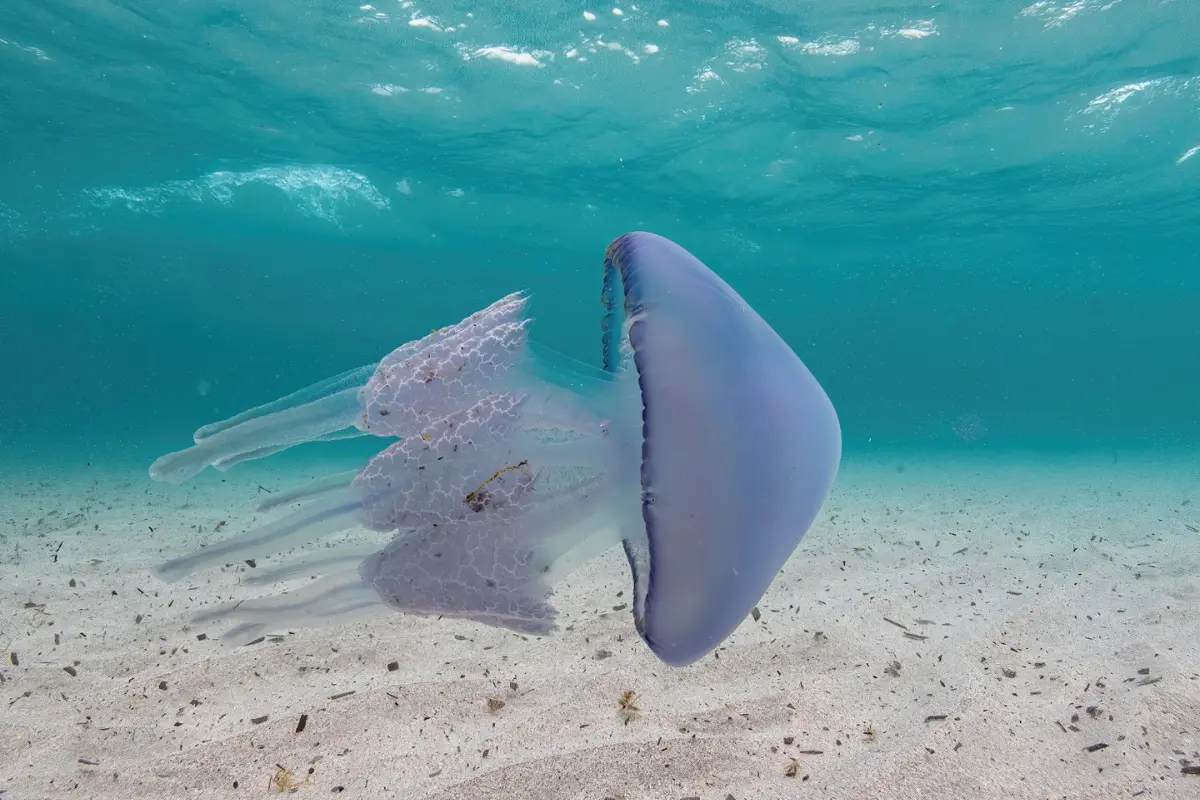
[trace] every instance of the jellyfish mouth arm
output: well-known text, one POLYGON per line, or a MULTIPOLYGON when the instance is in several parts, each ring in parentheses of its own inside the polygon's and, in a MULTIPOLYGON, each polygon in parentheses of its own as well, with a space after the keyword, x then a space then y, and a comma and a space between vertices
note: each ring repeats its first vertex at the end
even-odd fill
MULTIPOLYGON (((288 449, 294 445, 288 444, 261 448, 243 453, 239 453, 212 463, 211 466, 218 471, 227 471, 237 464, 247 461, 265 458, 288 449)), ((360 437, 367 434, 353 427, 349 427, 338 431, 313 438, 311 442, 328 442, 360 437)))
POLYGON ((278 492, 270 496, 259 504, 257 510, 262 512, 295 502, 304 502, 323 494, 344 488, 349 485, 357 474, 359 470, 350 470, 328 476, 314 481, 309 484, 284 492, 278 492))
POLYGON ((414 614, 448 615, 530 633, 546 633, 554 628, 553 586, 562 576, 619 541, 624 527, 614 509, 640 494, 635 481, 641 416, 633 397, 631 372, 609 374, 546 351, 530 352, 524 294, 517 292, 453 326, 396 349, 371 370, 360 368, 198 431, 192 448, 162 457, 150 471, 155 479, 178 482, 209 466, 223 470, 243 461, 266 457, 299 443, 361 435, 399 437, 358 471, 337 474, 267 498, 259 510, 281 509, 283 516, 165 563, 157 575, 172 582, 201 569, 233 564, 246 583, 259 586, 320 575, 319 580, 279 585, 277 594, 208 612, 202 619, 237 618, 245 621, 231 641, 278 624, 309 625, 348 620, 387 607, 414 614), (330 536, 343 530, 359 529, 395 535, 382 549, 367 535, 330 536), (240 562, 255 557, 272 559, 245 575, 240 562))
POLYGON ((263 458, 302 443, 367 435, 407 437, 417 435, 448 412, 465 407, 490 393, 524 360, 529 320, 525 316, 527 296, 517 291, 456 324, 399 347, 377 363, 355 368, 223 421, 206 425, 193 433, 194 446, 162 456, 150 467, 150 476, 157 481, 180 484, 210 466, 224 471, 240 462, 263 458))
POLYGON ((513 445, 511 450, 514 455, 529 453, 527 461, 536 468, 567 468, 576 467, 588 469, 603 469, 611 459, 611 444, 600 437, 566 438, 556 441, 542 441, 534 443, 519 442, 513 445))
POLYGON ((282 552, 292 547, 314 542, 325 536, 355 526, 362 507, 361 496, 350 487, 323 497, 304 507, 281 518, 186 555, 170 560, 157 569, 158 576, 168 582, 177 581, 196 571, 209 567, 282 552))
POLYGON ((333 395, 350 388, 359 388, 364 385, 374 372, 377 365, 373 363, 355 368, 318 382, 273 401, 250 409, 227 419, 203 426, 194 432, 193 439, 196 444, 223 431, 250 421, 293 408, 333 395))
POLYGON ((244 580, 245 585, 256 586, 268 585, 302 577, 327 574, 333 569, 350 568, 355 567, 364 559, 379 550, 380 543, 375 541, 355 543, 338 542, 336 546, 330 547, 330 553, 310 552, 289 561, 276 568, 258 570, 244 580))
POLYGON ((363 389, 363 411, 354 423, 359 429, 374 435, 408 437, 418 435, 447 414, 465 408, 496 392, 507 376, 515 372, 524 359, 529 323, 525 313, 528 297, 519 292, 507 296, 450 327, 436 330, 420 340, 403 345, 383 358, 363 389))
POLYGON ((193 624, 200 624, 212 621, 239 620, 239 624, 216 638, 224 646, 238 646, 256 643, 267 634, 299 628, 313 628, 342 625, 374 616, 387 610, 375 590, 358 575, 354 566, 334 572, 298 589, 221 606, 194 617, 193 624))
POLYGON ((358 388, 348 387, 330 395, 295 406, 248 418, 241 422, 221 428, 202 437, 191 447, 162 456, 151 465, 150 475, 155 481, 179 483, 194 476, 210 465, 225 468, 242 461, 265 457, 296 445, 334 435, 352 427, 361 407, 358 388))

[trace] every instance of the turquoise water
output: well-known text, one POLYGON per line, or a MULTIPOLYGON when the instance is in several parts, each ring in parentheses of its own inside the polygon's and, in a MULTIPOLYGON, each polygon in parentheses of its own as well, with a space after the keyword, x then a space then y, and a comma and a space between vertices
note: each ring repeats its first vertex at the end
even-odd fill
POLYGON ((1187 443, 1200 434, 1198 352, 1200 341, 1200 150, 1200 16, 1185 2, 1086 0, 1031 2, 648 2, 643 4, 411 2, 217 3, 8 1, 0 9, 0 364, 0 441, 13 452, 148 461, 198 426, 379 356, 519 288, 534 292, 537 338, 582 359, 598 360, 600 263, 608 240, 636 228, 675 238, 727 278, 793 346, 827 388, 841 415, 848 453, 890 444, 912 447, 1129 448, 1187 443), (964 439, 956 420, 976 423, 964 439))
MULTIPOLYGON (((3 0, 0 4, 0 711, 0 797, 223 797, 288 787, 341 797, 508 798, 851 797, 1193 797, 1200 701, 1200 492, 1200 10, 1194 0, 673 0, 660 2, 221 0, 3 0), (712 656, 682 670, 664 668, 635 631, 630 566, 615 547, 553 584, 561 630, 532 637, 447 616, 389 613, 328 628, 279 628, 245 648, 203 614, 255 599, 274 567, 384 544, 361 527, 162 581, 162 563, 274 523, 255 506, 367 461, 379 439, 313 444, 174 486, 149 479, 153 459, 188 445, 195 429, 366 363, 523 288, 532 292, 536 340, 599 365, 604 247, 632 229, 675 239, 723 276, 801 356, 838 408, 846 453, 823 513, 748 617, 712 656)), ((296 570, 286 591, 304 591, 311 576, 296 570)))

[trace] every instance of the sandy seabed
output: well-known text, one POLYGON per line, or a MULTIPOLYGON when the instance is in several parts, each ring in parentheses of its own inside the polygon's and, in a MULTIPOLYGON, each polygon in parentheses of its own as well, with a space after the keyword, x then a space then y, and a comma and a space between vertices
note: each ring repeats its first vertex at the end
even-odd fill
POLYGON ((557 588, 561 632, 548 638, 527 637, 462 621, 391 614, 340 628, 285 632, 249 647, 222 646, 220 624, 189 624, 200 609, 253 593, 241 583, 252 568, 243 563, 166 585, 149 572, 155 564, 250 525, 261 491, 295 486, 319 474, 309 469, 247 465, 179 487, 152 485, 143 469, 0 468, 0 799, 50 798, 265 797, 280 791, 315 797, 478 799, 731 798, 1200 798, 1200 709, 1200 457, 1122 458, 1104 454, 1065 458, 902 455, 848 459, 825 511, 757 609, 718 652, 682 671, 658 663, 632 629, 628 569, 615 549, 580 569, 557 588))

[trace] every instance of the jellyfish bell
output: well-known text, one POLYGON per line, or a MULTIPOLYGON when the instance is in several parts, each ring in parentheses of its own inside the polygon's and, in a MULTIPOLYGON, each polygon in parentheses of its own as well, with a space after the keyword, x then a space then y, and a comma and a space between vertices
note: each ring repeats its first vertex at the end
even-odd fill
POLYGON ((623 337, 632 350, 642 404, 640 525, 630 522, 625 544, 635 582, 634 620, 650 648, 668 664, 688 664, 713 650, 749 614, 817 516, 833 484, 840 458, 840 426, 828 396, 793 351, 732 288, 682 247, 652 233, 630 233, 608 247, 606 263, 609 315, 623 305, 627 330, 623 337))
POLYGON ((631 233, 612 242, 605 256, 602 369, 585 366, 530 342, 526 295, 513 294, 457 324, 399 348, 369 371, 361 368, 201 431, 192 449, 160 458, 153 475, 170 478, 270 454, 302 442, 352 433, 395 438, 360 470, 319 481, 286 497, 301 507, 267 524, 164 564, 158 574, 175 580, 198 569, 284 551, 357 526, 393 536, 386 544, 345 544, 296 558, 255 580, 266 584, 319 570, 325 576, 300 590, 242 602, 206 616, 244 620, 228 638, 242 642, 274 625, 329 624, 388 607, 411 613, 455 616, 533 634, 554 630, 553 584, 581 562, 620 542, 632 570, 634 626, 661 661, 678 667, 694 662, 716 648, 750 612, 814 520, 831 488, 840 458, 840 431, 832 403, 799 358, 734 290, 681 246, 651 233, 631 233))

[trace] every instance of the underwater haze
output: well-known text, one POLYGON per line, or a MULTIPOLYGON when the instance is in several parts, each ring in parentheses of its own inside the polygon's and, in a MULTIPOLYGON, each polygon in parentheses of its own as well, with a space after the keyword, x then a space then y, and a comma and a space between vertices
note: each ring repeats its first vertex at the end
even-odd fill
POLYGON ((391 800, 776 800, 787 797, 990 800, 1196 799, 1200 764, 1200 0, 94 0, 0 0, 0 800, 73 796, 109 800, 250 797, 269 792, 391 800))
POLYGON ((12 451, 152 459, 174 435, 364 362, 521 288, 533 292, 538 339, 585 361, 599 360, 598 284, 604 245, 627 230, 648 229, 677 240, 724 276, 796 350, 825 386, 840 412, 848 452, 876 446, 1130 448, 1192 441, 1199 433, 1200 268, 1200 15, 1183 0, 1075 0, 1028 2, 653 2, 634 4, 419 2, 76 2, 9 0, 0 9, 0 360, 8 376, 0 393, 0 441, 12 451))

